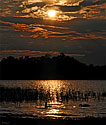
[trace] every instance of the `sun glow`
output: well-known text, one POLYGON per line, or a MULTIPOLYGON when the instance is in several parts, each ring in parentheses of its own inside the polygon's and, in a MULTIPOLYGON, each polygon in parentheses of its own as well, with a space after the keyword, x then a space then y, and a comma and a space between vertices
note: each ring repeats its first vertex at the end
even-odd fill
POLYGON ((56 11, 54 10, 49 10, 48 13, 49 17, 55 17, 56 13, 56 11))

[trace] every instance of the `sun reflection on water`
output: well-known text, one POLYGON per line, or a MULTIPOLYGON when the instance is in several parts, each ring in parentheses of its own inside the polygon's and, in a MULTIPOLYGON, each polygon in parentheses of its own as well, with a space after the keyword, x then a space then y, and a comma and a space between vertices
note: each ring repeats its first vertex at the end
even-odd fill
POLYGON ((0 85, 4 85, 9 87, 9 85, 16 89, 17 93, 19 91, 24 91, 20 89, 19 90, 19 85, 22 89, 23 87, 27 93, 28 90, 27 96, 24 97, 38 96, 36 97, 38 98, 33 98, 28 101, 29 100, 14 103, 9 102, 1 105, 1 109, 4 109, 5 107, 5 111, 2 112, 6 113, 4 112, 22 115, 24 117, 30 117, 34 118, 36 117, 43 118, 47 117, 55 119, 61 117, 62 119, 76 117, 84 117, 89 115, 90 116, 97 116, 98 113, 105 113, 103 107, 105 108, 106 98, 104 98, 104 101, 99 99, 99 100, 95 98, 94 97, 92 92, 96 93, 94 94, 98 93, 98 89, 102 88, 105 88, 105 86, 103 87, 104 83, 102 84, 100 84, 104 81, 80 81, 54 80, 35 80, 30 81, 8 81, 6 84, 6 81, 2 81, 4 82, 0 85), (87 90, 92 90, 92 87, 94 90, 92 91, 88 91, 88 97, 89 97, 86 101, 85 97, 87 90), (28 95, 32 94, 31 95, 31 96, 28 95))
POLYGON ((52 117, 56 118, 54 117, 63 117, 60 115, 64 113, 60 110, 64 108, 65 108, 64 104, 60 102, 56 101, 52 101, 47 104, 51 107, 49 107, 47 111, 46 109, 46 116, 52 117))
POLYGON ((46 102, 43 103, 43 107, 45 107, 42 109, 46 109, 42 111, 42 115, 44 115, 50 117, 60 117, 62 116, 58 114, 62 114, 62 113, 61 109, 65 108, 65 106, 62 102, 60 95, 58 99, 57 96, 57 91, 59 95, 60 92, 61 94, 62 88, 62 87, 66 87, 62 84, 64 83, 60 81, 62 80, 49 80, 49 83, 47 80, 43 80, 43 82, 41 81, 39 81, 39 89, 40 89, 42 85, 42 89, 46 92, 44 93, 47 94, 49 90, 50 94, 50 98, 48 98, 47 97, 46 102), (45 106, 46 103, 46 108, 45 106))
MULTIPOLYGON (((47 116, 54 116, 59 113, 59 110, 57 109, 51 109, 47 112, 47 116)), ((59 116, 58 115, 58 117, 59 117, 59 116)))

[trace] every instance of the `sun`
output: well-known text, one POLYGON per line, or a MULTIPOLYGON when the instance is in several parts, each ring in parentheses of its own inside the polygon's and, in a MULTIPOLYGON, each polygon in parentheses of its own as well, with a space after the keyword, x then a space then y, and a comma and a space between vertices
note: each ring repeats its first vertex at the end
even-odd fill
POLYGON ((55 17, 56 13, 56 11, 54 10, 49 10, 48 13, 49 17, 55 17))

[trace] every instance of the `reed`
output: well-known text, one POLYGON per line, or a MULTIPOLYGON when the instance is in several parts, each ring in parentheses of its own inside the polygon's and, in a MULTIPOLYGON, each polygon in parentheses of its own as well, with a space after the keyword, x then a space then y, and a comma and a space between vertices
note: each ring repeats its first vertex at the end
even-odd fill
POLYGON ((16 102, 31 101, 42 100, 46 101, 50 100, 54 100, 55 97, 57 100, 58 101, 66 101, 68 102, 69 100, 78 101, 89 101, 90 99, 101 100, 105 98, 106 98, 106 91, 97 92, 91 91, 89 90, 84 92, 77 90, 71 89, 73 90, 69 89, 67 92, 62 90, 61 90, 60 94, 57 90, 56 92, 56 96, 54 96, 54 93, 50 93, 50 91, 46 91, 42 89, 35 89, 21 88, 17 87, 19 88, 15 88, 1 87, 0 85, 0 102, 7 101, 16 102))

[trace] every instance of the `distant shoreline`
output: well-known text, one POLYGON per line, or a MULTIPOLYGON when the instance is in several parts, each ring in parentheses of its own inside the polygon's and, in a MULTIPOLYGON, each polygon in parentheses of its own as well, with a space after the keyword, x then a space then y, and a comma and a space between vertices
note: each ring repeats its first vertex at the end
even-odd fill
POLYGON ((106 80, 106 65, 100 66, 99 65, 95 66, 92 64, 88 65, 80 62, 72 57, 66 56, 62 53, 56 57, 50 57, 50 55, 47 55, 39 57, 27 57, 29 56, 17 58, 10 56, 6 58, 3 58, 0 62, 0 80, 61 80, 59 79, 64 80, 106 80))

